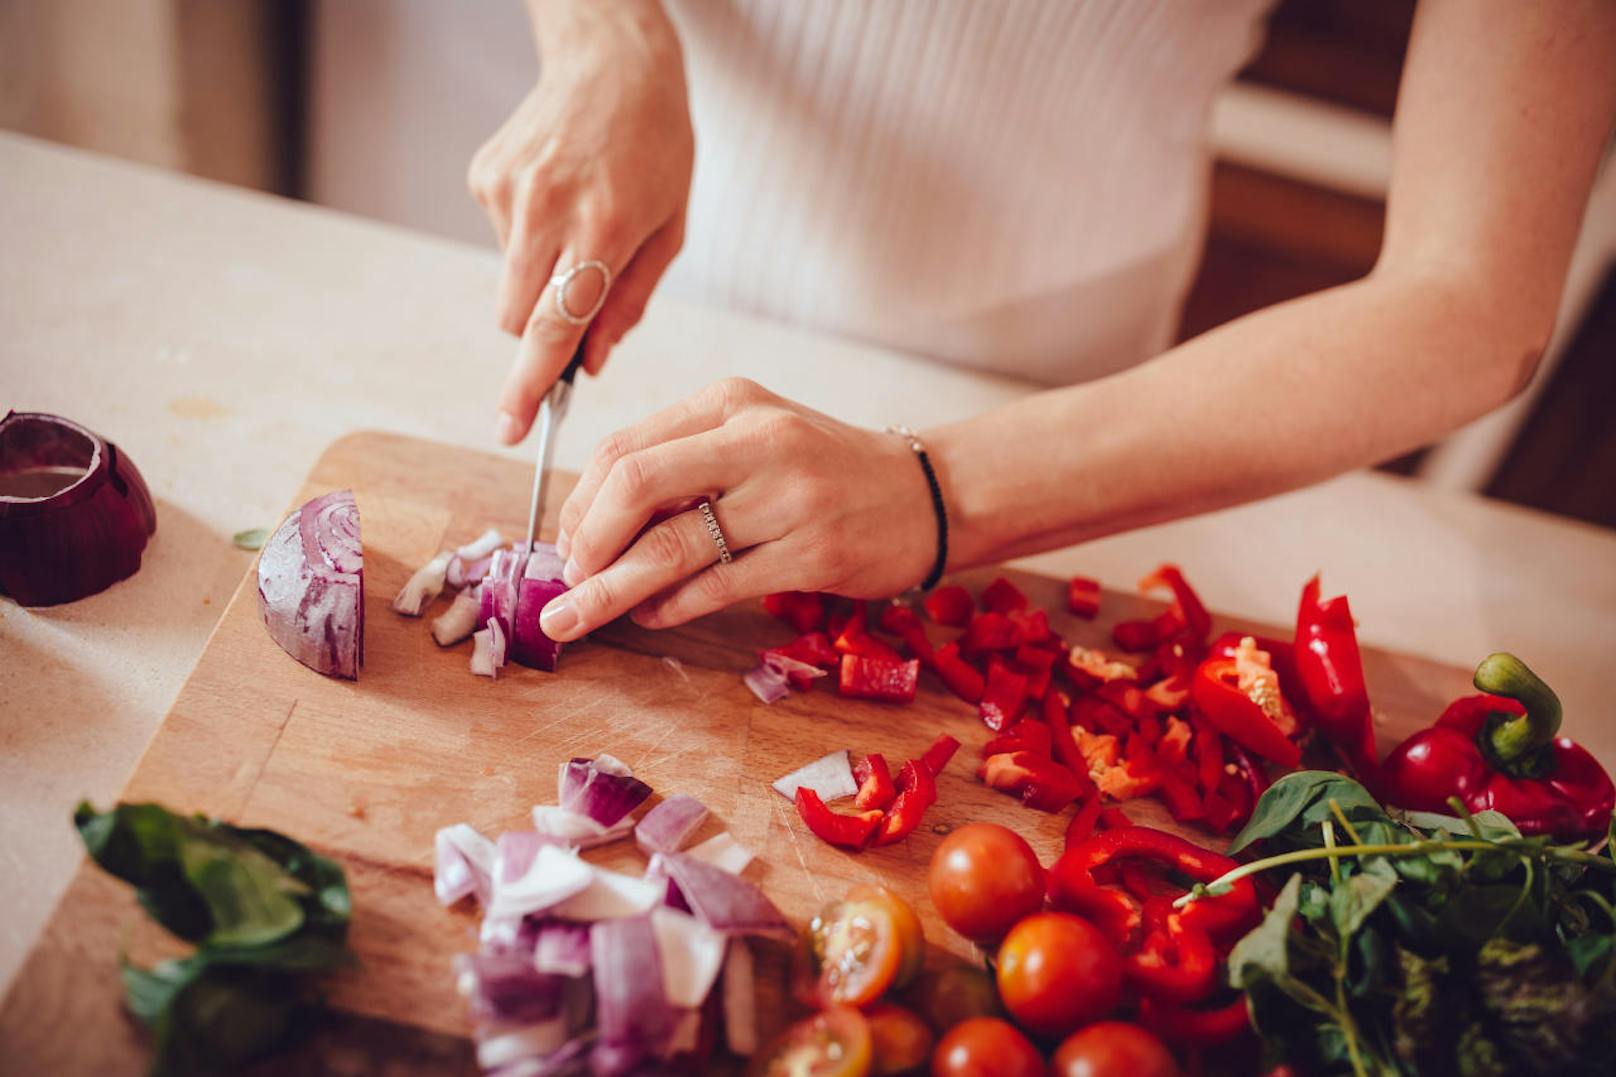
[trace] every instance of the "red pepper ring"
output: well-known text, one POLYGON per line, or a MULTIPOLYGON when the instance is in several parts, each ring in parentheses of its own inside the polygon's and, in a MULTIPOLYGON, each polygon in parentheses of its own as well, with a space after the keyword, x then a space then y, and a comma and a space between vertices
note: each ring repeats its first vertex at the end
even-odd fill
POLYGON ((796 792, 795 802, 800 818, 816 836, 830 844, 845 848, 858 849, 863 847, 883 820, 884 812, 872 810, 855 815, 843 814, 828 808, 814 790, 801 785, 796 792))
MULTIPOLYGON (((1139 856, 1160 861, 1199 883, 1209 883, 1237 867, 1236 862, 1175 835, 1152 828, 1135 826, 1100 833, 1064 853, 1049 870, 1048 893, 1056 908, 1107 919, 1131 939, 1144 919, 1137 901, 1128 895, 1118 894, 1128 905, 1125 916, 1119 901, 1094 882, 1092 871, 1116 860, 1139 856)), ((1254 927, 1260 916, 1255 890, 1249 879, 1241 879, 1223 894, 1203 896, 1182 911, 1185 925, 1199 928, 1218 941, 1254 927)))
POLYGON ((1215 975, 1218 963, 1210 936, 1200 928, 1184 924, 1184 913, 1170 912, 1165 915, 1162 926, 1149 929, 1138 952, 1123 957, 1123 976, 1144 997, 1182 1004, 1196 1002, 1208 997, 1216 987, 1215 975))

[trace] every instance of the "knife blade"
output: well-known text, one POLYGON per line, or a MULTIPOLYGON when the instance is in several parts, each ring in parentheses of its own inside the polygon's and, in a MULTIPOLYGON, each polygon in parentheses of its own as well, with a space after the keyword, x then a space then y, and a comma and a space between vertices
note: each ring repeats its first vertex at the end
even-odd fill
POLYGON ((545 395, 541 402, 537 419, 538 437, 536 468, 531 497, 525 544, 523 548, 525 573, 525 557, 533 551, 538 520, 541 513, 554 451, 557 430, 567 410, 575 376, 584 358, 584 338, 580 338, 576 351, 560 376, 545 395))

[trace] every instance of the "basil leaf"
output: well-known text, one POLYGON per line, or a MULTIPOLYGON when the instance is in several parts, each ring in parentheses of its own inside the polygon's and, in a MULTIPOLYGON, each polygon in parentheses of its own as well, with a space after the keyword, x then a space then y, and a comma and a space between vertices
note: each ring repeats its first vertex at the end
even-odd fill
POLYGON ((1280 892, 1262 922, 1238 941, 1230 953, 1228 960, 1229 983, 1236 988, 1243 988, 1265 976, 1278 976, 1289 972, 1288 942, 1291 934, 1291 922, 1296 915, 1299 902, 1302 879, 1301 874, 1292 874, 1280 892))
POLYGON ((1354 936, 1369 916, 1377 909, 1397 884, 1397 876, 1393 872, 1363 871, 1352 875, 1336 885, 1331 895, 1330 908, 1332 921, 1338 936, 1344 939, 1354 936))
POLYGON ((209 908, 213 926, 204 942, 217 946, 251 946, 272 942, 296 931, 304 921, 303 909, 295 897, 306 889, 276 864, 251 847, 235 842, 224 843, 209 835, 191 833, 180 842, 180 857, 187 880, 209 908))
POLYGON ((1315 845, 1320 841, 1311 831, 1324 819, 1333 817, 1329 801, 1334 800, 1349 819, 1377 820, 1386 818, 1380 806, 1361 784, 1338 773, 1327 771, 1299 771, 1281 777, 1264 792, 1247 823, 1232 841, 1228 854, 1234 855, 1254 842, 1284 836, 1292 843, 1315 845))
POLYGON ((1444 1000, 1453 996, 1443 985, 1450 971, 1446 956, 1428 959, 1400 946, 1395 951, 1402 985, 1392 1007, 1393 1052, 1398 1059, 1416 1068, 1433 1068, 1431 1061, 1447 1053, 1452 1034, 1451 1024, 1446 1018, 1444 1000))
POLYGON ((186 880, 179 855, 180 824, 187 822, 156 804, 121 804, 108 813, 98 813, 85 801, 75 811, 75 822, 90 857, 103 869, 135 887, 138 901, 159 924, 181 939, 196 942, 206 935, 213 924, 206 904, 186 880))
POLYGON ((142 969, 123 960, 120 973, 125 989, 125 1004, 133 1015, 148 1027, 152 1027, 163 1012, 167 1010, 173 999, 200 971, 200 966, 188 958, 163 962, 150 969, 142 969))
POLYGON ((351 914, 351 899, 343 871, 335 862, 312 852, 303 844, 272 830, 234 827, 227 824, 218 824, 220 829, 248 843, 268 857, 307 888, 314 898, 312 905, 306 909, 309 924, 314 927, 332 929, 340 936, 345 930, 351 914))

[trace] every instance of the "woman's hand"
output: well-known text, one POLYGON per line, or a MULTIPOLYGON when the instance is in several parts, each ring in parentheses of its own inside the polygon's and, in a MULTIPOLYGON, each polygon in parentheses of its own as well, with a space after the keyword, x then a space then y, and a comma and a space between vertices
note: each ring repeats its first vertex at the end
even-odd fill
POLYGON ((545 633, 561 642, 574 639, 628 612, 645 627, 671 627, 747 598, 787 589, 830 591, 852 597, 882 597, 916 586, 931 569, 936 550, 936 525, 925 475, 905 439, 851 426, 772 394, 749 380, 729 379, 605 440, 561 509, 559 546, 572 590, 552 601, 540 616, 545 633), (692 507, 645 527, 655 514, 707 496, 735 560, 723 565, 699 512, 692 507))
MULTIPOLYGON (((495 135, 476 153, 467 175, 471 191, 489 215, 506 255, 498 299, 498 324, 521 339, 517 357, 500 396, 498 434, 505 443, 517 443, 528 432, 540 400, 572 356, 585 327, 570 323, 557 312, 552 276, 582 262, 599 259, 611 269, 612 285, 589 330, 584 369, 598 373, 613 345, 639 321, 652 290, 681 246, 694 151, 681 56, 676 34, 656 0, 620 0, 607 4, 569 0, 533 0, 531 7, 541 55, 540 82, 495 135)), ((583 271, 566 291, 567 309, 580 314, 595 306, 603 282, 599 273, 583 271)))

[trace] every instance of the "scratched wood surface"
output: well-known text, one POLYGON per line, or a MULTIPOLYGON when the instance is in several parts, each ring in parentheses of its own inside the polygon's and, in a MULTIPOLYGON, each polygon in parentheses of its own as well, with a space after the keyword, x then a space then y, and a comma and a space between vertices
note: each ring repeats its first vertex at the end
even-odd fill
MULTIPOLYGON (((490 525, 519 534, 532 472, 515 461, 396 435, 358 432, 332 444, 293 503, 335 488, 352 487, 360 507, 367 579, 367 661, 357 684, 323 678, 285 656, 261 628, 250 570, 123 793, 125 800, 147 800, 290 833, 342 862, 354 893, 351 940, 362 964, 330 981, 335 1018, 291 1063, 301 1072, 449 1072, 474 1069, 464 1014, 449 972, 452 955, 474 947, 474 913, 439 908, 431 893, 433 834, 442 825, 465 820, 488 834, 524 827, 532 804, 554 801, 558 761, 605 751, 624 759, 661 794, 689 792, 709 805, 714 815, 698 838, 726 827, 761 856, 749 873, 796 922, 856 882, 882 882, 915 902, 933 946, 967 955, 970 948, 942 926, 925 894, 925 865, 942 834, 969 821, 996 820, 1024 833, 1047 863, 1057 854, 1066 820, 1026 809, 976 782, 972 771, 985 733, 970 709, 926 675, 920 700, 903 707, 844 700, 823 688, 764 707, 738 679, 761 647, 792 635, 752 603, 675 631, 654 633, 619 624, 566 651, 559 675, 516 668, 492 682, 468 673, 469 643, 446 651, 433 644, 425 621, 398 617, 388 603, 410 572, 439 549, 465 541, 490 525), (900 845, 851 855, 817 842, 768 783, 834 747, 881 752, 895 762, 919 753, 939 731, 952 732, 965 746, 939 780, 939 800, 921 830, 900 845)), ((147 1056, 141 1036, 120 1011, 116 956, 124 938, 137 961, 174 951, 139 913, 128 889, 82 865, 0 1009, 0 1073, 139 1073, 147 1056)), ((1465 672, 1426 660, 1370 650, 1364 657, 1385 743, 1425 723, 1468 684, 1465 672)), ((1154 613, 1161 604, 1109 590, 1097 623, 1066 616, 1060 580, 1010 573, 1070 641, 1104 647, 1113 621, 1154 613)), ((630 841, 589 854, 607 865, 637 872, 645 862, 630 841)), ((1137 821, 1173 826, 1154 801, 1128 805, 1137 821)), ((547 537, 568 480, 556 483, 542 530, 547 537)), ((986 569, 957 577, 975 591, 997 574, 986 569)), ((1184 550, 1181 560, 1193 580, 1196 550, 1184 550)), ((1220 617, 1218 627, 1262 628, 1220 617)))

